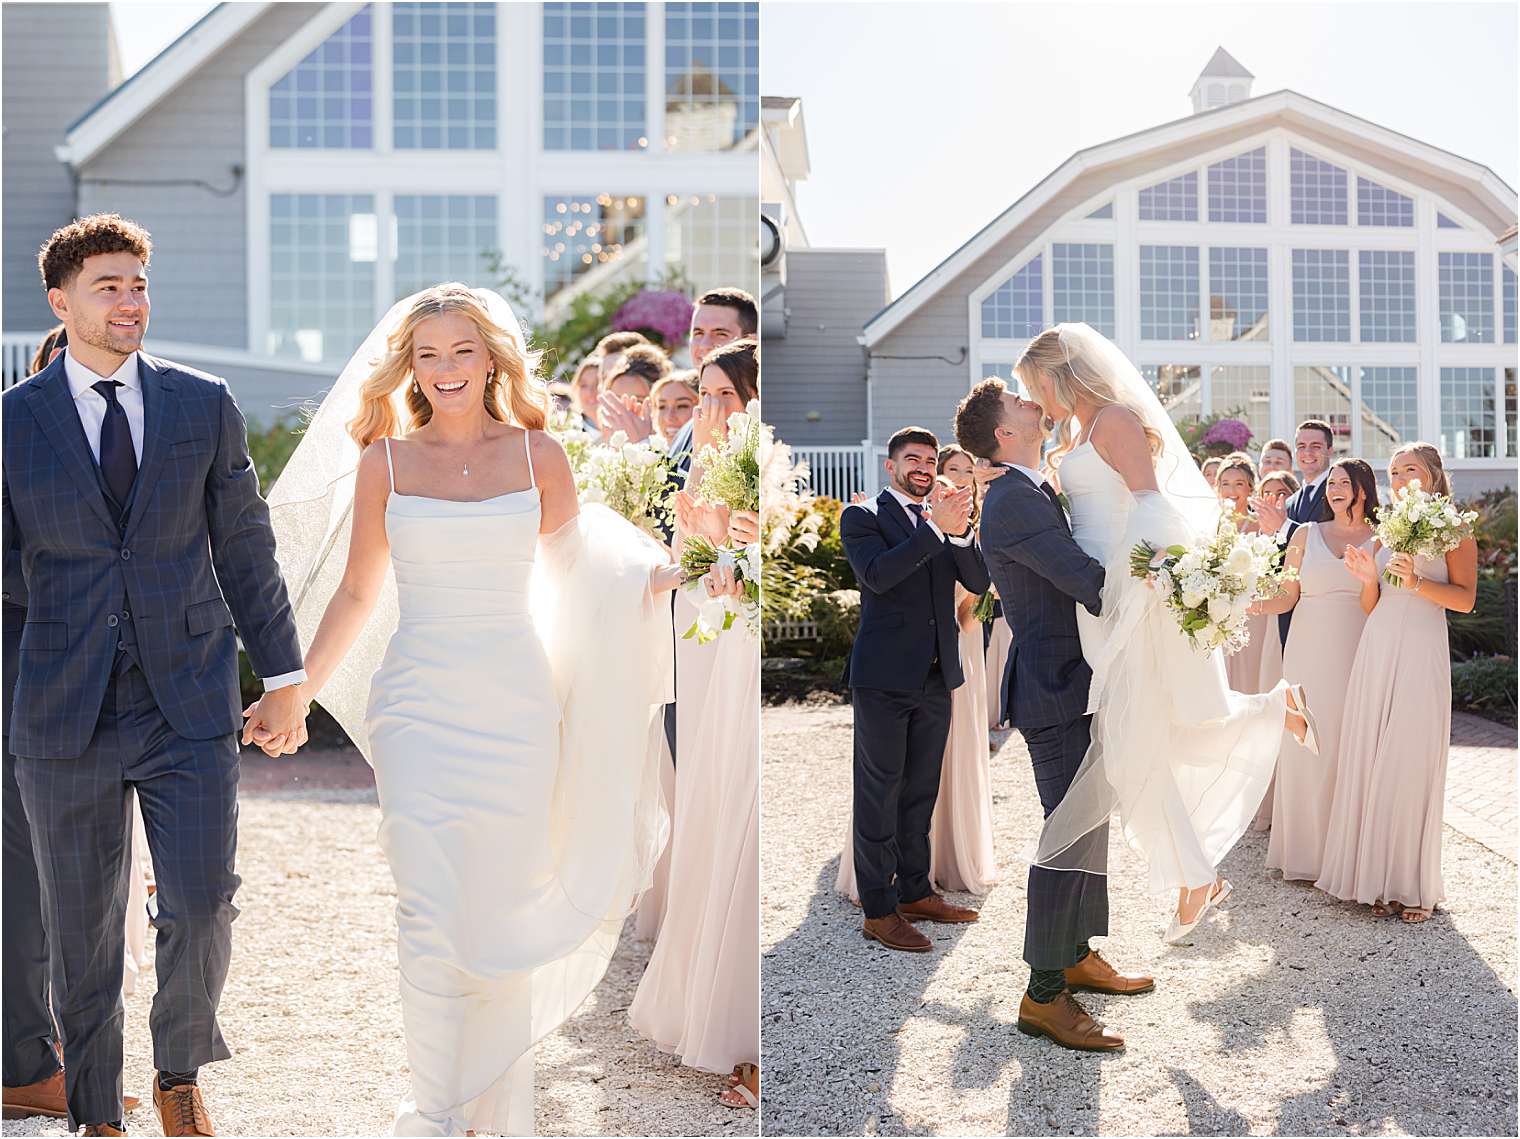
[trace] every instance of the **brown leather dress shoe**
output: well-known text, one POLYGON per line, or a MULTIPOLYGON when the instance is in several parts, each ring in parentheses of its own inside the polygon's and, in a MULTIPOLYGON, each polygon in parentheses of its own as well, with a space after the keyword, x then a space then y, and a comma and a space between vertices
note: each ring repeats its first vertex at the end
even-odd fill
POLYGON ((1115 1051, 1124 1047, 1123 1037, 1094 1020, 1068 990, 1047 1004, 1036 1003, 1026 992, 1022 999, 1016 1027, 1026 1035, 1046 1037, 1056 1044, 1071 1049, 1089 1051, 1115 1051))
POLYGON ((18 1119, 30 1116, 43 1116, 51 1118, 67 1118, 67 1107, 64 1075, 61 1069, 41 1081, 20 1087, 4 1087, 3 1092, 3 1119, 18 1119))
POLYGON ((158 1073, 154 1072, 153 1099, 165 1136, 213 1136, 217 1134, 210 1116, 204 1105, 200 1089, 194 1085, 181 1085, 165 1091, 159 1087, 158 1073))
POLYGON ((1151 976, 1121 974, 1095 950, 1091 950, 1085 958, 1076 965, 1063 970, 1066 984, 1071 991, 1089 991, 1120 995, 1134 995, 1151 991, 1156 986, 1151 976))
POLYGON ((979 920, 979 913, 974 909, 953 905, 936 893, 932 893, 911 903, 898 904, 897 912, 905 919, 947 923, 967 923, 979 920))
MULTIPOLYGON (((4 1119, 18 1119, 30 1116, 44 1116, 52 1118, 67 1118, 66 1090, 64 1073, 61 1069, 42 1081, 20 1088, 3 1088, 3 1109, 0 1114, 4 1119)), ((129 1112, 140 1105, 139 1097, 123 1095, 123 1112, 129 1112)))
POLYGON ((865 918, 862 931, 864 938, 878 941, 889 949, 911 952, 929 952, 932 948, 932 942, 897 912, 881 918, 865 918))
POLYGON ((85 1126, 83 1132, 84 1136, 124 1136, 128 1133, 124 1129, 120 1129, 109 1123, 98 1123, 85 1126))

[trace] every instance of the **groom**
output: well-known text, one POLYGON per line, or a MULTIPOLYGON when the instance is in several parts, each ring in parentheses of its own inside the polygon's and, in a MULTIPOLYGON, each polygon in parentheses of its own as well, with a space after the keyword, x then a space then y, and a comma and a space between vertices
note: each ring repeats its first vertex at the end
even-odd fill
MULTIPOLYGON (((1004 681, 1006 717, 1024 736, 1046 818, 1064 798, 1088 748, 1091 716, 1086 713, 1091 675, 1079 641, 1076 604, 1098 615, 1105 568, 1078 547, 1056 492, 1038 471, 1048 423, 1040 405, 1008 392, 1002 380, 991 378, 979 383, 957 408, 956 431, 960 446, 1006 470, 988 485, 982 509, 981 530, 986 560, 1013 635, 1004 681)), ((1122 975, 1089 946, 1089 938, 1108 934, 1108 900, 1105 874, 1030 866, 1024 954, 1032 975, 1017 1018, 1020 1030, 1077 1050, 1108 1051, 1124 1047, 1123 1037, 1094 1020, 1071 994, 1080 990, 1129 995, 1153 989, 1151 977, 1122 975)), ((1106 870, 1107 824, 1083 838, 1097 847, 1087 862, 1106 870)))
POLYGON ((929 831, 951 719, 951 691, 963 683, 954 601, 957 580, 973 594, 985 593, 990 581, 971 526, 971 489, 951 491, 936 487, 938 439, 923 427, 907 427, 891 436, 885 468, 891 482, 876 500, 845 508, 839 526, 844 551, 861 587, 860 623, 849 664, 854 724, 853 805, 852 840, 857 886, 864 915, 863 935, 897 951, 928 952, 930 941, 910 923, 912 919, 957 923, 977 920, 977 911, 949 904, 929 886, 929 831))
POLYGON ((144 229, 115 215, 94 215, 56 231, 38 255, 49 304, 67 329, 67 352, 3 396, 3 505, 7 574, 18 565, 28 597, 9 734, 38 868, 71 1130, 122 1135, 124 917, 130 874, 131 795, 139 799, 157 879, 156 993, 150 1016, 156 1074, 152 1095, 165 1135, 215 1134, 196 1082, 200 1065, 230 1057, 215 1018, 230 959, 234 893, 240 708, 236 629, 267 692, 246 731, 275 753, 305 730, 297 685, 304 677, 296 631, 239 411, 223 382, 142 353, 150 308, 146 276, 152 244, 144 229))

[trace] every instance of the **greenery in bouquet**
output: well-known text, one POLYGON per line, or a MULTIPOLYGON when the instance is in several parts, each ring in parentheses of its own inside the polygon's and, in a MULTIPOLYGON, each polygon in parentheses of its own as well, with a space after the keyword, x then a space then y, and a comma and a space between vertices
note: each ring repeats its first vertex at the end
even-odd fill
POLYGON ((994 620, 995 606, 997 599, 993 590, 989 589, 979 596, 977 603, 973 610, 973 616, 984 624, 991 624, 994 620))
POLYGON ((758 635, 760 608, 761 555, 758 543, 739 549, 717 546, 703 535, 686 537, 681 554, 681 565, 686 577, 685 588, 696 596, 698 614, 692 625, 682 633, 683 639, 694 639, 700 644, 709 642, 741 620, 752 634, 758 635), (743 589, 742 597, 706 597, 700 580, 716 565, 731 566, 743 589))
POLYGON ((669 524, 673 484, 671 464, 665 452, 647 440, 639 443, 630 442, 620 430, 607 443, 589 444, 577 468, 572 460, 578 498, 583 503, 599 503, 605 505, 648 533, 663 540, 663 528, 669 524))
POLYGON ((1273 597, 1296 573, 1286 565, 1273 535, 1241 533, 1227 517, 1212 536, 1199 539, 1190 546, 1172 545, 1160 550, 1149 542, 1139 542, 1131 551, 1131 575, 1150 584, 1174 616, 1192 648, 1207 654, 1217 648, 1234 654, 1249 644, 1248 609, 1253 602, 1273 597))
MULTIPOLYGON (((1380 543, 1394 552, 1430 559, 1443 557, 1471 535, 1479 513, 1471 510, 1461 510, 1448 496, 1426 492, 1417 480, 1412 480, 1401 494, 1379 512, 1375 533, 1380 543)), ((1382 578, 1393 586, 1401 583, 1399 578, 1385 570, 1382 578)))
POLYGON ((760 472, 763 449, 774 445, 773 429, 761 421, 759 400, 751 400, 743 411, 734 413, 728 418, 726 435, 720 445, 705 444, 698 458, 703 471, 699 492, 701 498, 709 504, 727 506, 730 510, 756 512, 760 510, 760 472))

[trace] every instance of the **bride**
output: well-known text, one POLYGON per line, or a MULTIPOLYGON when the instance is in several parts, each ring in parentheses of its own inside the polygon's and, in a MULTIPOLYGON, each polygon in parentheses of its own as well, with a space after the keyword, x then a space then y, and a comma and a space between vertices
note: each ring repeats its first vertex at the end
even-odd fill
POLYGON ((512 311, 497 294, 445 283, 397 303, 350 360, 269 496, 278 554, 307 648, 303 699, 321 698, 374 766, 381 811, 379 840, 396 880, 402 1006, 412 1094, 397 1112, 395 1134, 458 1135, 470 1130, 533 1133, 533 1045, 572 1013, 604 975, 626 914, 649 878, 668 831, 659 791, 659 708, 669 697, 671 617, 653 595, 674 587, 681 573, 664 548, 604 507, 579 508, 567 457, 545 427, 547 399, 512 311))
POLYGON ((1053 868, 1097 871, 1093 844, 1077 841, 1119 813, 1125 837, 1148 858, 1151 893, 1177 890, 1177 907, 1165 940, 1182 943, 1207 913, 1232 891, 1215 868, 1249 826, 1272 775, 1285 728, 1317 754, 1314 720, 1300 688, 1282 681, 1269 692, 1250 696, 1229 690, 1221 654, 1202 655, 1190 648, 1173 618, 1146 584, 1131 576, 1129 552, 1143 538, 1160 548, 1214 532, 1220 514, 1217 500, 1148 383, 1112 343, 1085 324, 1061 324, 1036 336, 1014 370, 1055 424, 1056 444, 1046 457, 1050 475, 1069 499, 1073 536, 1082 549, 1106 567, 1100 618, 1076 607, 1083 652, 1093 671, 1088 710, 1093 714, 1091 745, 1067 794, 1047 821, 1032 861, 1053 868))

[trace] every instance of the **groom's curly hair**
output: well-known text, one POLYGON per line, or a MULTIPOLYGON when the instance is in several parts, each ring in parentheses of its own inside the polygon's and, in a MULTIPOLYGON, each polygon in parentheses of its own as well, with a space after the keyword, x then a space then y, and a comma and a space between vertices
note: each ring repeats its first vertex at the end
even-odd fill
POLYGON ((148 231, 138 224, 115 213, 102 213, 84 217, 56 230, 38 252, 38 265, 45 289, 63 288, 78 276, 86 259, 96 255, 123 252, 131 253, 147 268, 151 258, 152 244, 148 231))
POLYGON ((977 384, 958 406, 955 417, 955 432, 958 443, 967 451, 980 458, 993 459, 998 449, 996 431, 1003 421, 1004 411, 1003 398, 1007 391, 1006 382, 996 377, 989 377, 977 384))

